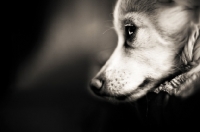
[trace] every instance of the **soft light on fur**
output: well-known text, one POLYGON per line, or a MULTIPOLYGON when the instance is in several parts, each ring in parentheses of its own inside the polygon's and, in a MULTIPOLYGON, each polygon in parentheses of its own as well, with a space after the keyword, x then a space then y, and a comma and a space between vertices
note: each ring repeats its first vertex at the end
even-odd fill
POLYGON ((177 96, 186 97, 197 91, 196 84, 200 78, 199 71, 200 73, 200 64, 199 66, 200 54, 199 21, 200 17, 198 0, 175 0, 174 2, 170 0, 118 0, 114 12, 114 24, 118 37, 118 44, 115 50, 109 59, 92 81, 91 86, 93 90, 97 95, 106 97, 106 98, 114 100, 133 101, 142 97, 149 92, 154 90, 158 92, 163 90, 168 92, 177 96), (168 81, 167 85, 163 85, 162 82, 169 79, 173 79, 168 81), (180 83, 183 79, 185 83, 180 83), (161 87, 155 88, 161 84, 161 87), (177 84, 173 83, 177 81, 177 84))

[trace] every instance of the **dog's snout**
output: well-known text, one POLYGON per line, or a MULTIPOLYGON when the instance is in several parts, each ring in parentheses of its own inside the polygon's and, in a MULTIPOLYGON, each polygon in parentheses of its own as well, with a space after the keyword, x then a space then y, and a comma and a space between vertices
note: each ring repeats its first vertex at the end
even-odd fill
POLYGON ((95 78, 91 80, 90 86, 94 93, 95 92, 97 95, 99 93, 103 85, 103 82, 100 80, 95 78))

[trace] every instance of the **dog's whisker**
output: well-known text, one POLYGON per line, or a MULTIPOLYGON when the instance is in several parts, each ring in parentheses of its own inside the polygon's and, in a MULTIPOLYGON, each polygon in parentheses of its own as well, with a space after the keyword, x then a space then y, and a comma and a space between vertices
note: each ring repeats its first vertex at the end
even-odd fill
POLYGON ((102 34, 104 34, 108 31, 114 29, 114 27, 110 27, 110 28, 103 32, 102 34))
POLYGON ((186 71, 183 69, 183 67, 174 66, 174 70, 178 71, 177 70, 181 72, 182 72, 186 71))

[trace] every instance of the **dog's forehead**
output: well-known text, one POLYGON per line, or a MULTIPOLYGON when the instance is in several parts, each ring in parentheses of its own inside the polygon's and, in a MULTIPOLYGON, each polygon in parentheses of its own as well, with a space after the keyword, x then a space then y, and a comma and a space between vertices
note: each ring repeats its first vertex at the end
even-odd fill
POLYGON ((120 11, 119 14, 123 15, 129 12, 149 12, 149 13, 155 9, 156 8, 155 5, 157 0, 120 0, 118 1, 119 3, 118 10, 120 11))
POLYGON ((156 8, 156 2, 159 0, 118 0, 118 1, 115 8, 114 15, 114 24, 116 29, 123 27, 123 23, 126 23, 126 21, 132 21, 134 19, 141 20, 141 16, 137 15, 137 18, 135 15, 138 14, 143 13, 141 14, 146 14, 147 16, 151 16, 156 8), (133 13, 134 11, 134 14, 133 13))

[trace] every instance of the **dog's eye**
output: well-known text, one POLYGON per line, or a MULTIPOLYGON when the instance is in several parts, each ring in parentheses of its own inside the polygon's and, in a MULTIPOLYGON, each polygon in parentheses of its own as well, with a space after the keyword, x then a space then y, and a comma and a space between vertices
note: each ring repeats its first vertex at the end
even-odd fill
POLYGON ((135 33, 136 29, 136 26, 132 25, 128 25, 130 24, 126 25, 125 24, 126 37, 130 37, 131 36, 135 33))
POLYGON ((133 34, 135 30, 135 27, 133 26, 127 26, 127 33, 129 36, 133 34))
POLYGON ((126 24, 128 25, 125 25, 125 40, 126 38, 125 46, 129 47, 128 46, 130 47, 131 46, 130 43, 132 43, 133 39, 135 35, 136 29, 137 29, 135 25, 130 24, 126 24))

